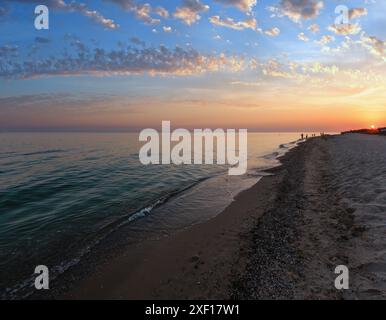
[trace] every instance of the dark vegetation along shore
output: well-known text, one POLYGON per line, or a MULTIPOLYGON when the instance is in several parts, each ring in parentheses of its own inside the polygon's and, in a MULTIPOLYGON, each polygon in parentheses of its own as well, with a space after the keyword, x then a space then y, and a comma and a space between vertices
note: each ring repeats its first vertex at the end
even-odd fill
POLYGON ((386 135, 386 127, 377 128, 373 127, 373 128, 358 129, 356 130, 346 131, 342 132, 342 134, 355 133, 368 134, 385 135, 386 135))
POLYGON ((88 274, 62 297, 68 299, 78 298, 115 299, 230 299, 346 299, 357 298, 374 299, 386 297, 386 286, 383 281, 386 257, 385 219, 386 205, 386 137, 353 134, 338 136, 328 136, 310 139, 281 158, 283 165, 274 169, 253 187, 239 194, 231 205, 213 219, 159 240, 148 241, 128 247, 124 253, 98 266, 94 272, 88 274), (335 288, 335 267, 342 264, 348 266, 350 273, 350 289, 341 291, 335 288))

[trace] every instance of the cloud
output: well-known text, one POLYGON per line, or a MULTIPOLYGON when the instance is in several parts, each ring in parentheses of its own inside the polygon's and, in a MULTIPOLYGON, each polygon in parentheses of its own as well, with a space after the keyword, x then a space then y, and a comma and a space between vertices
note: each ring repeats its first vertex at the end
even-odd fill
POLYGON ((284 65, 275 59, 271 59, 265 62, 264 62, 260 65, 261 71, 264 76, 278 78, 292 78, 295 73, 290 70, 286 70, 284 65))
MULTIPOLYGON (((44 1, 45 6, 46 4, 49 8, 65 10, 69 8, 69 5, 63 0, 48 0, 44 1)), ((41 4, 41 1, 35 0, 7 0, 5 1, 11 2, 28 3, 41 4)), ((74 2, 77 4, 79 3, 74 2)))
MULTIPOLYGON (((378 59, 372 60, 370 56, 381 59, 382 61, 386 62, 386 42, 374 36, 368 36, 365 32, 361 32, 359 39, 353 39, 347 35, 339 46, 333 49, 324 46, 324 50, 338 56, 337 57, 338 60, 339 58, 342 64, 345 60, 349 63, 358 64, 363 64, 369 66, 374 63, 378 71, 381 66, 377 60, 378 59), (363 62, 357 62, 359 58, 363 62)), ((320 43, 322 45, 326 44, 320 43)))
MULTIPOLYGON (((0 46, 0 62, 2 58, 17 57, 19 54, 19 50, 18 46, 5 44, 7 45, 0 46)), ((1 68, 1 63, 0 66, 1 68)))
POLYGON ((361 29, 360 25, 356 24, 340 24, 342 25, 333 24, 328 27, 328 30, 333 32, 338 35, 348 35, 352 34, 353 35, 358 34, 361 30, 361 29))
MULTIPOLYGON (((84 129, 84 123, 80 126, 80 119, 87 119, 86 124, 90 120, 89 115, 95 120, 96 115, 101 119, 105 119, 113 114, 120 117, 126 114, 130 114, 142 112, 140 104, 133 98, 127 100, 127 97, 114 94, 103 93, 84 94, 67 91, 62 91, 55 93, 43 93, 12 95, 4 95, 0 97, 0 125, 2 129, 30 131, 28 130, 43 130, 74 129, 84 129)), ((101 128, 105 125, 100 125, 101 128)))
POLYGON ((69 104, 77 104, 82 102, 89 101, 94 103, 104 98, 103 96, 99 97, 95 100, 88 98, 90 97, 75 96, 70 93, 58 93, 54 94, 27 94, 18 96, 0 97, 0 103, 2 106, 2 112, 6 107, 10 110, 21 109, 24 111, 28 108, 36 106, 41 109, 54 106, 69 104))
POLYGON ((276 27, 269 29, 264 31, 265 34, 271 37, 275 37, 279 35, 280 33, 280 29, 276 27))
POLYGON ((161 17, 165 19, 167 19, 169 17, 169 13, 165 8, 161 7, 156 7, 158 8, 154 9, 154 12, 161 17))
POLYGON ((335 37, 330 35, 325 35, 319 40, 315 41, 315 43, 320 45, 324 46, 329 43, 335 41, 335 37))
POLYGON ((259 78, 265 84, 264 78, 278 79, 282 84, 285 80, 285 84, 293 82, 296 83, 297 88, 301 88, 298 83, 303 83, 315 87, 334 88, 334 90, 339 90, 342 88, 347 88, 350 90, 359 89, 361 90, 367 86, 371 87, 385 85, 386 78, 375 73, 370 70, 363 70, 346 66, 338 65, 334 63, 322 63, 317 61, 309 62, 279 61, 275 59, 271 59, 260 62, 257 72, 261 72, 263 79, 259 78))
POLYGON ((193 75, 224 70, 233 72, 241 70, 244 65, 244 59, 236 56, 202 54, 191 48, 185 49, 178 47, 170 49, 163 46, 141 48, 129 46, 107 51, 101 48, 90 49, 77 39, 70 44, 75 48, 75 53, 71 55, 65 53, 60 56, 52 56, 45 58, 20 61, 17 57, 18 48, 9 46, 0 47, 0 77, 20 79, 45 76, 70 75, 95 75, 100 76, 145 74, 156 75, 193 75))
POLYGON ((324 2, 317 0, 282 0, 278 6, 272 6, 267 9, 281 17, 285 16, 297 23, 304 19, 305 20, 312 19, 317 17, 324 6, 324 2))
POLYGON ((1 18, 8 14, 9 13, 9 9, 5 7, 0 7, 0 18, 1 18))
POLYGON ((36 37, 35 38, 35 43, 42 44, 46 44, 51 42, 52 41, 48 38, 38 36, 36 37))
POLYGON ((297 38, 300 40, 307 42, 309 41, 309 39, 303 32, 299 34, 298 34, 297 38))
POLYGON ((170 16, 167 10, 161 7, 154 8, 148 3, 143 4, 139 4, 134 0, 104 0, 113 3, 120 6, 124 10, 131 12, 139 19, 143 21, 147 24, 153 25, 160 23, 160 19, 154 18, 150 15, 155 14, 163 18, 170 16))
POLYGON ((106 18, 98 12, 94 10, 89 10, 86 6, 85 4, 78 4, 74 2, 71 2, 69 6, 71 11, 75 11, 80 13, 87 17, 91 18, 92 20, 108 29, 115 29, 119 28, 119 25, 117 24, 111 19, 106 18))
POLYGON ((251 29, 255 31, 257 30, 257 22, 255 18, 245 19, 247 20, 241 21, 237 21, 237 23, 234 19, 230 18, 225 18, 223 19, 218 16, 213 16, 209 18, 210 22, 215 25, 220 26, 231 28, 237 30, 251 29))
POLYGON ((362 31, 360 38, 360 42, 358 42, 372 54, 381 57, 385 62, 386 60, 386 42, 376 37, 372 36, 368 36, 363 32, 362 31))
POLYGON ((250 12, 256 4, 257 2, 257 0, 215 0, 216 2, 221 3, 228 6, 234 6, 240 10, 246 12, 250 12))
MULTIPOLYGON (((77 12, 91 19, 95 22, 101 25, 106 28, 111 29, 115 29, 119 28, 119 25, 115 23, 112 19, 105 18, 102 14, 97 11, 89 9, 86 4, 73 1, 68 3, 63 0, 45 0, 44 4, 51 8, 68 12, 77 12)), ((42 4, 41 1, 36 0, 14 0, 13 2, 42 4)))
POLYGON ((133 44, 143 46, 147 45, 146 44, 145 42, 141 40, 137 37, 132 37, 130 40, 133 44))
POLYGON ((262 86, 262 83, 260 82, 256 82, 240 81, 233 81, 229 84, 234 85, 249 87, 258 87, 262 86))
POLYGON ((150 15, 152 12, 152 8, 149 3, 148 5, 147 3, 139 6, 138 6, 132 10, 135 14, 137 18, 143 21, 148 24, 156 24, 160 23, 160 19, 156 19, 151 17, 150 15))
POLYGON ((312 24, 312 25, 308 27, 308 30, 311 32, 315 34, 319 32, 320 30, 320 28, 318 24, 312 24))
POLYGON ((209 6, 204 4, 199 1, 201 0, 185 0, 183 1, 183 5, 182 7, 178 7, 173 15, 174 17, 179 19, 181 20, 188 25, 191 25, 198 21, 202 17, 200 17, 199 13, 205 12, 209 10, 209 6))
POLYGON ((368 14, 368 10, 365 8, 354 8, 349 10, 349 19, 354 19, 360 17, 360 16, 364 16, 368 14))

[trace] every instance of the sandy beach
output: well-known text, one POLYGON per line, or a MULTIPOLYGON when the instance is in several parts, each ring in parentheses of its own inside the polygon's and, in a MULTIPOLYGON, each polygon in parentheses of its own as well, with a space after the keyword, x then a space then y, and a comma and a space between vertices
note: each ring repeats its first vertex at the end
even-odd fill
POLYGON ((192 301, 229 300, 233 310, 211 307, 210 314, 242 314, 242 306, 262 300, 317 300, 386 299, 386 19, 386 1, 264 0, 107 0, 93 1, 71 0, 2 0, 0 4, 0 214, 0 300, 124 300, 141 312, 139 316, 160 315, 154 310, 147 313, 144 307, 168 304, 158 300, 185 300, 170 303, 181 308, 192 301))
POLYGON ((342 136, 331 136, 311 139, 286 154, 281 160, 283 165, 269 171, 273 174, 265 177, 251 188, 239 194, 233 203, 215 218, 159 240, 148 241, 128 247, 124 253, 100 265, 61 297, 67 299, 283 299, 371 299, 386 298, 385 272, 386 254, 385 220, 386 204, 386 137, 350 134, 342 136), (335 266, 344 264, 350 270, 350 289, 341 291, 334 288, 335 266))

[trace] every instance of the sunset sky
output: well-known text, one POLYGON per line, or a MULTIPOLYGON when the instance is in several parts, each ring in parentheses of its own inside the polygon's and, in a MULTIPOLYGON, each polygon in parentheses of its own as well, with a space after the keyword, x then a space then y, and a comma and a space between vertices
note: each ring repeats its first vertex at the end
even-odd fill
POLYGON ((319 0, 115 0, 88 1, 80 0, 16 0, 8 1, 0 0, 0 131, 13 130, 135 130, 147 127, 159 127, 162 120, 171 120, 173 126, 189 128, 245 128, 258 131, 336 131, 373 125, 386 127, 386 0, 323 1, 319 0), (34 7, 39 4, 46 4, 50 10, 50 30, 38 30, 34 28, 34 7), (335 9, 339 4, 349 7, 350 25, 335 26, 335 9))

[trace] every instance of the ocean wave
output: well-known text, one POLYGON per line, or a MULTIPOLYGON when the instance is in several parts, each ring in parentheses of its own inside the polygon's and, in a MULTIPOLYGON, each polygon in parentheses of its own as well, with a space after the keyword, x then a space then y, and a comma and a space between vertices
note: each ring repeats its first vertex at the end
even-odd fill
MULTIPOLYGON (((62 274, 78 264, 84 256, 90 253, 92 249, 112 233, 124 226, 147 216, 156 208, 164 204, 173 198, 190 189, 202 182, 210 178, 212 176, 206 176, 183 188, 177 189, 158 199, 149 205, 148 205, 121 218, 100 229, 97 235, 87 241, 88 243, 72 258, 62 262, 50 269, 50 281, 52 281, 62 274)), ((1 299, 18 299, 22 298, 25 299, 31 296, 34 292, 32 285, 36 276, 32 276, 27 278, 10 288, 6 288, 0 295, 1 299)))
POLYGON ((35 151, 37 152, 23 153, 19 155, 24 156, 40 155, 56 153, 60 153, 65 152, 68 150, 60 149, 48 149, 50 150, 35 151))

